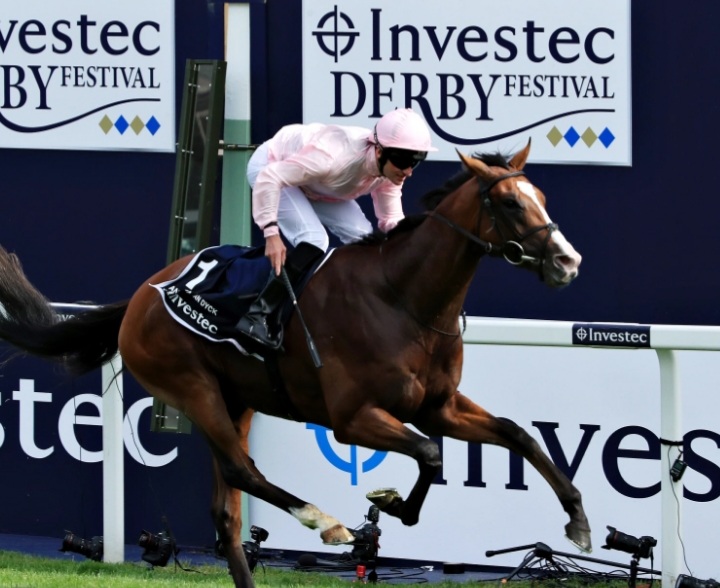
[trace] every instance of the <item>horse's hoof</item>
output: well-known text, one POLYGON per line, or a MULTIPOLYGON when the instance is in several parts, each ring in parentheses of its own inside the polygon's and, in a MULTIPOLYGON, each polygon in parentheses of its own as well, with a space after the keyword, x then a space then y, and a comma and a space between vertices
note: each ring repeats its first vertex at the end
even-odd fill
POLYGON ((354 542, 355 538, 346 527, 340 524, 337 524, 327 529, 321 533, 321 538, 324 544, 333 545, 348 544, 354 542))
POLYGON ((366 494, 366 498, 376 505, 382 511, 397 499, 402 500, 401 496, 395 488, 381 488, 366 494))
POLYGON ((591 553, 592 551, 590 529, 574 529, 570 523, 565 527, 566 534, 566 538, 577 548, 586 553, 591 553))

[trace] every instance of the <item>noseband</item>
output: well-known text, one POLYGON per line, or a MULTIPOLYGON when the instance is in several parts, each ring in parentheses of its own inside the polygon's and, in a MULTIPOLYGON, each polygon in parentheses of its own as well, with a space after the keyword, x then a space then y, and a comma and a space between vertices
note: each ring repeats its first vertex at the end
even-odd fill
MULTIPOLYGON (((486 186, 483 187, 478 177, 483 208, 487 210, 493 225, 503 240, 502 244, 498 245, 482 240, 475 234, 461 227, 452 221, 434 211, 428 211, 428 216, 444 222, 452 228, 473 242, 481 246, 487 254, 501 256, 512 265, 519 265, 527 263, 540 267, 540 274, 541 278, 547 247, 553 231, 558 230, 558 225, 552 222, 547 224, 531 228, 522 235, 518 235, 515 240, 506 239, 501 230, 500 226, 496 221, 495 211, 490 197, 490 193, 493 187, 503 180, 514 177, 526 176, 523 171, 516 171, 499 176, 486 186), (528 237, 543 230, 548 230, 542 249, 540 257, 527 255, 521 243, 528 237)), ((480 214, 478 220, 478 234, 480 221, 482 214, 480 214)))

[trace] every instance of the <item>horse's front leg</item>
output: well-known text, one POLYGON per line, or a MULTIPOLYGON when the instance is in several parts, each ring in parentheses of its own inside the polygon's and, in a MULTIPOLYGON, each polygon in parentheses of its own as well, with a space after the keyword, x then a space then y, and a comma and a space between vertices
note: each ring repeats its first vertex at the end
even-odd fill
POLYGON ((416 460, 419 468, 419 476, 407 499, 402 499, 398 493, 393 490, 382 490, 368 494, 368 498, 386 514, 397 517, 406 525, 411 526, 418 522, 421 509, 431 485, 442 465, 439 447, 434 441, 416 433, 382 409, 366 407, 356 413, 353 418, 334 425, 333 430, 336 439, 341 443, 358 445, 371 449, 394 452, 406 455, 416 460))
POLYGON ((524 429, 508 419, 495 417, 458 392, 450 397, 440 409, 427 415, 422 423, 415 423, 420 430, 429 435, 440 435, 470 442, 492 444, 504 447, 523 457, 538 471, 554 490, 563 508, 569 515, 570 521, 565 528, 568 539, 578 547, 587 552, 591 551, 590 527, 582 505, 581 494, 564 473, 557 467, 536 442, 524 429))

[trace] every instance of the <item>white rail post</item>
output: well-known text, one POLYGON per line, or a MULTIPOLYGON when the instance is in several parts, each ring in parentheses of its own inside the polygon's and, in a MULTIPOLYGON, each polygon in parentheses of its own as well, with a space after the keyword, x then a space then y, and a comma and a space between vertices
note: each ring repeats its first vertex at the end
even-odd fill
POLYGON ((121 372, 122 366, 121 356, 117 353, 112 360, 102 368, 102 400, 103 430, 102 434, 103 450, 103 561, 110 563, 119 563, 124 561, 124 453, 123 428, 123 384, 121 372))
MULTIPOLYGON (((676 537, 682 534, 681 523, 683 492, 683 484, 672 480, 669 472, 681 449, 673 445, 667 446, 661 444, 661 527, 662 549, 662 588, 674 588, 679 573, 682 568, 682 551, 676 537)), ((660 367, 661 391, 661 439, 671 441, 681 441, 683 437, 680 386, 680 380, 677 368, 676 351, 669 349, 656 349, 660 367)))

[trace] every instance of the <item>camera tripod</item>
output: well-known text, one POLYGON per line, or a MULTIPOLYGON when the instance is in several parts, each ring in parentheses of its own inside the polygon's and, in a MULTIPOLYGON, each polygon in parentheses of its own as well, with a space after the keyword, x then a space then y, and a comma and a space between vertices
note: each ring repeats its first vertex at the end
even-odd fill
POLYGON ((638 558, 634 555, 630 565, 622 564, 581 555, 567 553, 554 550, 542 542, 498 550, 490 550, 485 553, 486 557, 491 557, 497 555, 520 551, 533 550, 526 555, 522 561, 504 580, 508 581, 515 576, 524 568, 544 559, 553 565, 557 565, 552 556, 562 556, 571 559, 577 559, 589 562, 601 564, 614 567, 618 567, 630 570, 629 588, 635 588, 636 580, 638 571, 655 575, 661 575, 662 572, 638 566, 638 558))

